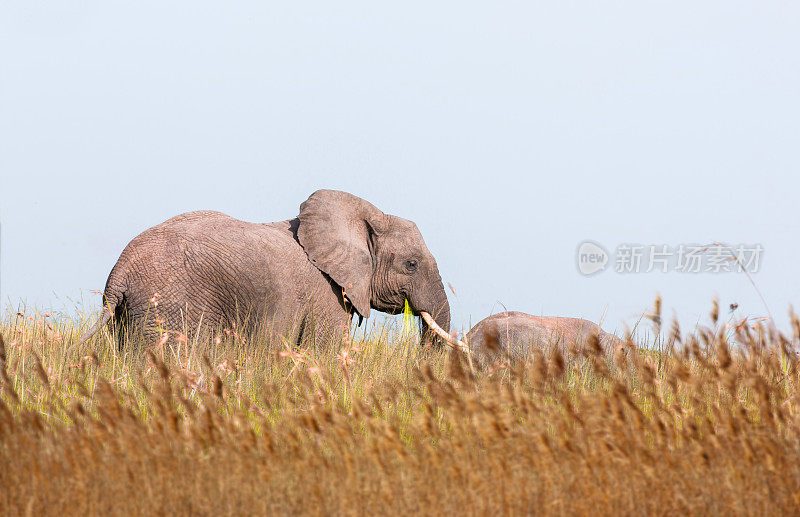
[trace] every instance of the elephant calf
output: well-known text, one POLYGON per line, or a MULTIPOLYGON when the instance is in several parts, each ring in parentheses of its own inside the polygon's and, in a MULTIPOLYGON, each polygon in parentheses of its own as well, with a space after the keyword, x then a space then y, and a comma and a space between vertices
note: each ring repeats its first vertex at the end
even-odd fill
POLYGON ((582 319, 563 317, 541 317, 519 312, 503 312, 486 318, 474 326, 467 335, 467 342, 473 353, 481 360, 487 360, 507 354, 516 359, 526 359, 534 349, 549 350, 554 346, 565 347, 572 344, 579 346, 586 344, 592 335, 597 335, 603 348, 607 350, 612 350, 623 345, 623 341, 612 334, 606 333, 595 323, 582 319))
POLYGON ((120 347, 126 335, 153 335, 164 330, 194 332, 202 328, 214 332, 226 328, 250 331, 267 327, 294 344, 312 335, 321 336, 321 341, 348 331, 352 316, 369 317, 371 308, 393 314, 402 312, 406 299, 415 315, 424 317, 423 334, 450 330, 450 309, 437 265, 414 222, 383 213, 365 200, 344 192, 320 189, 301 204, 297 218, 275 223, 247 223, 218 212, 205 211, 182 214, 143 232, 128 244, 109 275, 103 295, 103 313, 99 321, 80 339, 79 344, 113 321, 120 347))

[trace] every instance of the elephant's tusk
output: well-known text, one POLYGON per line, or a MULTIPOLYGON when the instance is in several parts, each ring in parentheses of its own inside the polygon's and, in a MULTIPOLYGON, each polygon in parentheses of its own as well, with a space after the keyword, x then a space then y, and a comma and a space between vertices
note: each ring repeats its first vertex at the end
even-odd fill
POLYGON ((421 311, 420 314, 425 323, 441 338, 453 348, 461 351, 470 356, 471 351, 467 344, 460 340, 451 336, 437 324, 429 313, 421 311))

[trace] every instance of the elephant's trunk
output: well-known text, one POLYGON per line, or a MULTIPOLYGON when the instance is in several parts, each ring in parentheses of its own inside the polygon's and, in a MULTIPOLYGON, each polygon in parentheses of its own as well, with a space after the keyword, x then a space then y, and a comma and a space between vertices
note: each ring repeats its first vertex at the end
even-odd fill
MULTIPOLYGON (((413 310, 417 315, 428 314, 427 318, 423 317, 421 328, 421 340, 423 344, 435 342, 441 337, 439 332, 433 328, 434 324, 446 334, 449 332, 451 319, 449 304, 441 280, 433 282, 433 294, 427 293, 426 296, 412 296, 410 301, 413 310)), ((437 343, 441 345, 445 343, 437 343)))

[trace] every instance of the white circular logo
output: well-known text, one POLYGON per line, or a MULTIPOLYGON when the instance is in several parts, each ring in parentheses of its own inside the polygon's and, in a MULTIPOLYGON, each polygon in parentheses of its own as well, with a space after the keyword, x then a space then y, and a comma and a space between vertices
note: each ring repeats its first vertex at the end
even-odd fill
POLYGON ((592 275, 604 270, 609 260, 609 253, 600 245, 591 241, 585 241, 579 245, 577 253, 577 266, 580 273, 584 275, 592 275))

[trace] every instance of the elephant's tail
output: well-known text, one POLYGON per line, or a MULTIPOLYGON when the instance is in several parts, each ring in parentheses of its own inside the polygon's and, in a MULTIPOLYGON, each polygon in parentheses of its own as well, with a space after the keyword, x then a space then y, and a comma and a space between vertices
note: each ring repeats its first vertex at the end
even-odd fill
POLYGON ((121 258, 113 268, 108 278, 103 294, 103 308, 101 317, 98 320, 89 330, 80 337, 75 346, 80 346, 90 339, 93 335, 106 326, 113 317, 118 307, 123 304, 127 285, 127 279, 128 263, 121 258))
POLYGON ((102 328, 107 325, 113 316, 114 308, 116 307, 104 306, 102 316, 89 330, 80 337, 76 345, 79 346, 83 344, 95 334, 102 328))

